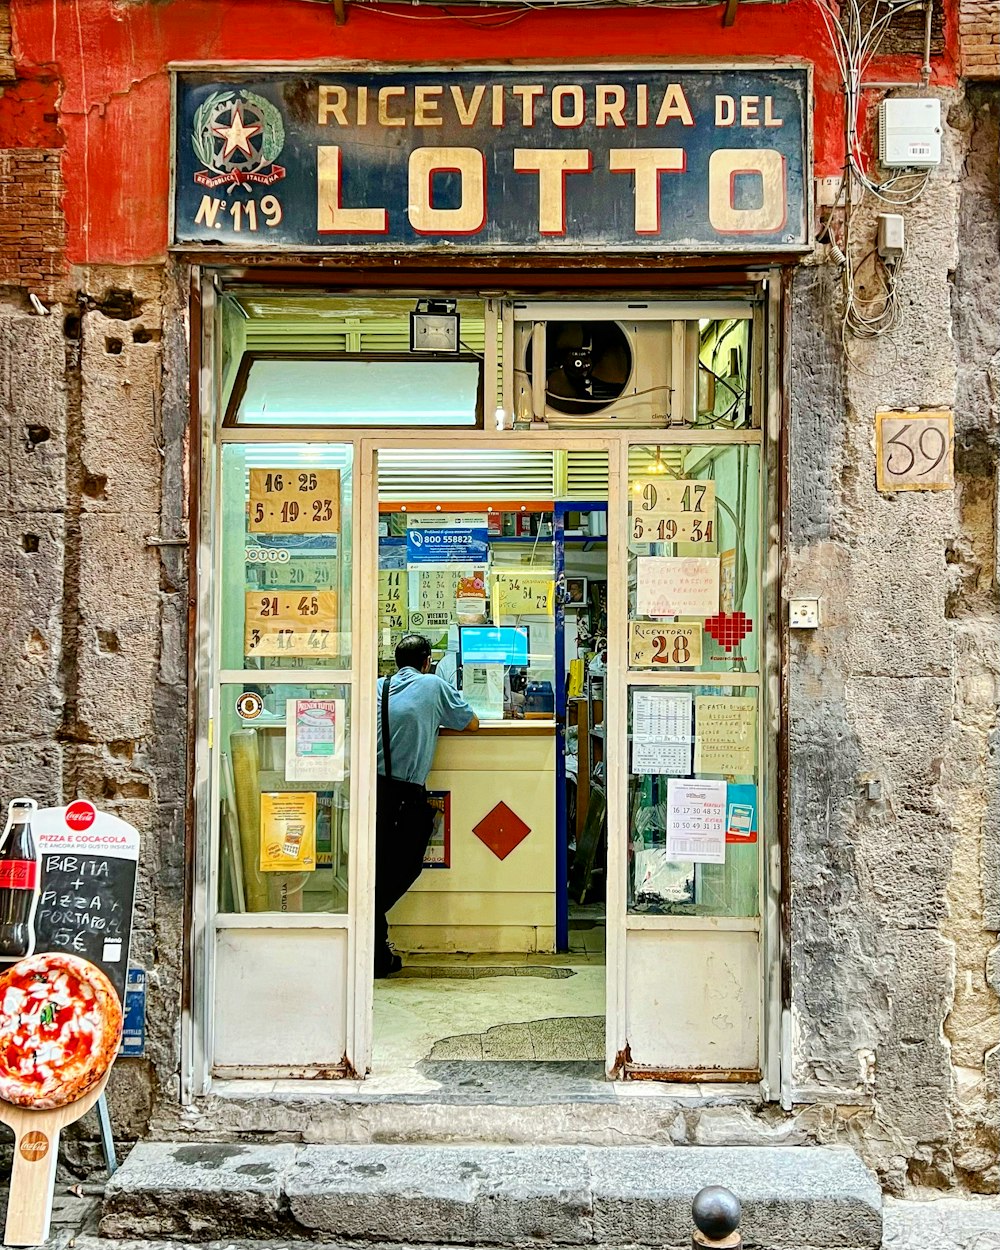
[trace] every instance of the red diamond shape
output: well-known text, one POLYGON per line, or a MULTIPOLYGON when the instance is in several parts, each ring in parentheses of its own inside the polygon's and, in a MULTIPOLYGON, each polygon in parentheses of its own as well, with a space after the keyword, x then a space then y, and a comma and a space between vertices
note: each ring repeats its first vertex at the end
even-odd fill
POLYGON ((502 800, 473 828, 473 833, 501 860, 505 859, 532 831, 502 800))
POLYGON ((720 613, 706 619, 704 625, 705 630, 728 652, 733 650, 753 629, 753 623, 742 611, 731 614, 720 613))

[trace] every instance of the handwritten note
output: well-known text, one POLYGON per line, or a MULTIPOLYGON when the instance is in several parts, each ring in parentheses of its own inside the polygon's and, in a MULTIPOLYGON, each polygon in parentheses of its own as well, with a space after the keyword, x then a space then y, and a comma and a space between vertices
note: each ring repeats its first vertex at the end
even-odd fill
POLYGON ((670 557, 649 556, 637 558, 636 614, 640 616, 665 617, 670 616, 711 616, 719 611, 720 581, 719 559, 715 557, 670 557))
POLYGON ((756 763, 756 699, 751 696, 698 696, 695 700, 695 771, 699 773, 721 774, 727 776, 754 775, 756 763))
POLYGON ((32 825, 38 841, 41 864, 40 892, 35 920, 37 951, 61 951, 80 956, 102 968, 124 1002, 139 848, 139 833, 130 825, 109 813, 96 812, 92 822, 84 828, 69 824, 66 808, 49 808, 38 811, 32 825))
POLYGON ((523 572, 496 572, 492 578, 492 595, 494 619, 502 615, 551 614, 554 581, 551 573, 523 572))
POLYGON ((725 781, 693 781, 670 779, 668 785, 666 832, 668 860, 723 864, 725 860, 726 786, 725 781))

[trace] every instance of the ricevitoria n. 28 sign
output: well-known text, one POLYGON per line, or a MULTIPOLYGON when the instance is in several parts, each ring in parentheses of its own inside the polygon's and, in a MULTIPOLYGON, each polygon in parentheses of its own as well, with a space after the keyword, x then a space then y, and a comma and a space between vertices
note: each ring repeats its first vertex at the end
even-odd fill
POLYGON ((796 250, 809 243, 809 76, 806 68, 713 68, 465 70, 179 73, 176 78, 173 242, 249 249, 511 250, 694 252, 796 250))

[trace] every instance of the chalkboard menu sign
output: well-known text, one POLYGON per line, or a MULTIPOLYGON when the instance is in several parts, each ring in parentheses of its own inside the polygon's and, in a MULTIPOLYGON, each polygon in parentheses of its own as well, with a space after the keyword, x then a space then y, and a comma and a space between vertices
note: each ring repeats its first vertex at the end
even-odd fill
POLYGON ((132 826, 112 815, 96 811, 91 803, 79 800, 66 807, 39 810, 32 826, 38 842, 41 873, 35 925, 37 952, 58 951, 80 956, 104 970, 124 1004, 140 836, 132 826))

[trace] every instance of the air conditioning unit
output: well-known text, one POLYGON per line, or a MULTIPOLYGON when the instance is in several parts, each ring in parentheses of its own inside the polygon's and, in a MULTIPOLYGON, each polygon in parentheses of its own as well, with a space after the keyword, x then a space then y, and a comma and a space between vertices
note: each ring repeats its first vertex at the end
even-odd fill
POLYGON ((515 422, 520 426, 543 422, 552 429, 601 424, 634 428, 663 427, 669 423, 671 411, 672 321, 630 318, 628 305, 566 305, 518 306, 513 325, 513 351, 504 355, 514 373, 512 390, 515 422))

